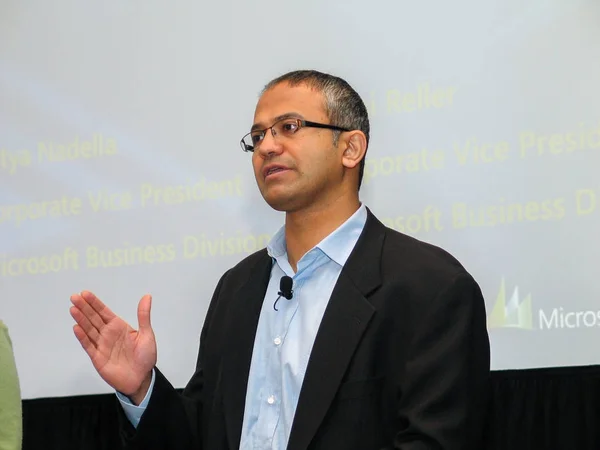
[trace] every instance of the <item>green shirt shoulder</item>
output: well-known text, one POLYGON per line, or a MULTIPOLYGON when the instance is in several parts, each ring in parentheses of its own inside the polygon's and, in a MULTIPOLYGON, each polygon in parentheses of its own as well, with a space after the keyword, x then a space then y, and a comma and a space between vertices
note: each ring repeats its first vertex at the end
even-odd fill
POLYGON ((6 326, 0 319, 0 450, 20 450, 22 443, 22 421, 21 398, 19 382, 11 340, 6 326))

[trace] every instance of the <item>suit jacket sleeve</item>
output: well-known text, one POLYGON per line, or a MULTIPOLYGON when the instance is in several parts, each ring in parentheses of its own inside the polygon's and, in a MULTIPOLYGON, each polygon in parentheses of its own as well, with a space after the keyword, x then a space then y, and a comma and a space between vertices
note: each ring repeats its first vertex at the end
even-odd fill
POLYGON ((154 388, 147 407, 139 422, 138 427, 134 428, 126 417, 121 407, 118 406, 120 433, 123 447, 129 450, 165 450, 169 449, 188 450, 202 449, 202 409, 206 394, 203 389, 205 378, 202 358, 206 336, 210 327, 211 320, 226 273, 221 278, 214 292, 205 320, 200 339, 200 348, 195 372, 182 393, 177 391, 157 368, 154 388))
POLYGON ((406 450, 480 450, 487 403, 490 363, 489 340, 486 325, 485 304, 479 287, 469 274, 463 272, 455 278, 451 284, 440 292, 416 326, 408 356, 398 408, 398 421, 401 425, 394 439, 392 448, 406 450))

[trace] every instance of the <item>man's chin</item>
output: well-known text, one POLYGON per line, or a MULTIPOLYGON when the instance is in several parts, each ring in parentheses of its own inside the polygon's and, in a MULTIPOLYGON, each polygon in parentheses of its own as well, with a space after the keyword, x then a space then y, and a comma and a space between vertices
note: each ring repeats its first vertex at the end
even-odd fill
POLYGON ((290 212, 297 208, 297 204, 296 206, 297 200, 294 196, 288 195, 282 193, 264 192, 262 194, 265 201, 271 208, 277 211, 284 212, 290 212))
POLYGON ((290 202, 280 198, 273 199, 273 198, 264 197, 265 200, 269 206, 273 209, 277 211, 284 212, 288 212, 290 208, 290 202))

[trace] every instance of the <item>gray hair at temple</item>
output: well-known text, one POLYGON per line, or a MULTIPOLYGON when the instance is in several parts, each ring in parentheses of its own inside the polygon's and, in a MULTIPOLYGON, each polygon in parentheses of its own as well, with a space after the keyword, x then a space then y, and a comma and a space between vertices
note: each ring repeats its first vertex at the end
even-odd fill
MULTIPOLYGON (((292 86, 304 84, 322 93, 325 98, 325 108, 331 124, 344 128, 362 131, 365 135, 368 149, 370 134, 370 127, 367 108, 358 93, 344 79, 328 74, 313 70, 300 70, 290 72, 273 79, 264 88, 262 93, 283 82, 287 82, 292 86)), ((366 153, 360 163, 359 172, 358 189, 360 189, 363 177, 366 153)), ((341 131, 333 131, 335 146, 338 141, 341 131)))

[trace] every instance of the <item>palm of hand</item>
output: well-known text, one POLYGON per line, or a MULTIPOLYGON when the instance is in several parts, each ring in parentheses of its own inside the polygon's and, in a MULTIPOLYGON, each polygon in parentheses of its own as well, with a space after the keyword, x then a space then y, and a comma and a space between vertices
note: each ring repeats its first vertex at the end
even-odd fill
POLYGON ((150 322, 151 296, 147 295, 142 298, 138 305, 138 318, 139 330, 135 330, 113 312, 91 292, 85 291, 80 294, 74 294, 71 298, 73 305, 70 310, 72 316, 75 320, 74 333, 91 360, 94 367, 102 378, 113 388, 126 395, 139 394, 146 384, 147 389, 148 377, 157 360, 157 351, 155 337, 150 322))
POLYGON ((93 365, 103 379, 118 390, 126 394, 134 392, 146 375, 155 365, 157 353, 153 331, 141 332, 135 330, 119 317, 116 317, 104 326, 100 334, 96 351, 91 357, 93 365))

